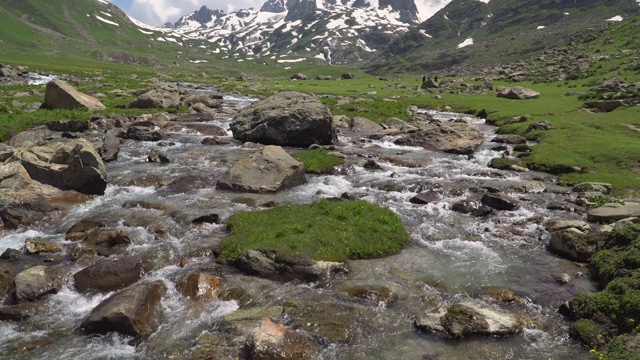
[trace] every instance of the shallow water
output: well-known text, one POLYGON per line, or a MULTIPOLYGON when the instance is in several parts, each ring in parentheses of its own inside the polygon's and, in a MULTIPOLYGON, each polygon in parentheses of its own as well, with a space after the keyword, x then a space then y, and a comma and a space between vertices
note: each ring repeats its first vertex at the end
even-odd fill
MULTIPOLYGON (((435 153, 418 148, 397 146, 388 141, 371 141, 365 151, 357 133, 340 134, 341 146, 360 149, 349 156, 349 162, 356 164, 353 175, 308 175, 308 183, 275 195, 242 194, 216 190, 215 182, 233 161, 255 152, 255 148, 199 145, 204 136, 193 132, 172 133, 170 139, 176 145, 159 148, 173 160, 171 164, 152 164, 147 162, 147 156, 156 143, 125 141, 117 162, 107 164, 110 183, 105 195, 72 207, 55 223, 7 234, 0 239, 0 252, 7 248, 21 249, 26 239, 37 235, 65 246, 64 232, 80 219, 94 219, 125 230, 133 241, 126 253, 140 254, 151 260, 155 269, 142 281, 163 280, 169 289, 162 301, 161 326, 149 339, 139 343, 120 335, 93 337, 81 335, 77 328, 82 319, 109 294, 85 295, 73 290, 72 275, 88 264, 61 264, 68 275, 63 290, 45 299, 43 310, 37 315, 19 324, 0 321, 0 353, 11 359, 134 359, 185 358, 199 336, 227 315, 238 311, 237 302, 216 300, 196 306, 177 292, 175 282, 191 270, 212 263, 211 249, 226 233, 223 225, 190 226, 181 217, 214 213, 226 218, 237 211, 258 209, 256 205, 273 200, 283 203, 307 203, 324 197, 338 197, 343 193, 362 194, 365 200, 387 206, 397 213, 411 234, 413 242, 399 254, 380 259, 351 261, 349 274, 324 285, 292 283, 282 284, 229 272, 222 280, 226 287, 240 286, 252 294, 256 307, 281 306, 285 301, 295 299, 325 302, 343 302, 358 307, 361 316, 356 323, 353 340, 349 345, 332 344, 322 351, 322 359, 586 359, 588 352, 568 336, 568 323, 554 311, 561 303, 576 294, 594 289, 587 277, 573 276, 582 269, 570 262, 551 255, 545 249, 547 235, 537 218, 567 217, 566 213, 547 211, 544 204, 564 197, 550 192, 540 194, 506 193, 521 201, 520 210, 479 218, 450 211, 451 203, 470 197, 474 188, 510 184, 545 175, 494 171, 486 168, 487 161, 501 154, 490 150, 491 129, 480 119, 474 119, 487 135, 485 143, 472 160, 464 156, 435 153), (535 319, 536 327, 508 338, 474 337, 460 342, 414 330, 412 317, 431 302, 446 304, 470 298, 510 311, 526 313, 535 319), (377 283, 391 289, 399 296, 396 304, 357 304, 346 298, 344 291, 348 286, 377 283), (383 170, 367 170, 357 165, 366 161, 358 153, 426 160, 429 165, 418 168, 404 168, 380 161, 383 170), (481 289, 490 286, 504 287, 530 299, 530 303, 507 305, 476 296, 481 289), (164 185, 184 175, 196 175, 202 185, 186 191, 174 191, 171 186, 130 186, 135 179, 154 177, 164 185), (428 205, 414 205, 408 201, 416 192, 435 188, 442 196, 441 200, 428 205), (124 202, 137 200, 164 204, 170 211, 122 208, 124 202), (569 273, 574 280, 563 287, 551 279, 551 273, 569 273), (29 352, 16 351, 26 343, 45 338, 47 343, 29 352), (162 226, 168 235, 156 236, 149 226, 162 226), (176 265, 184 258, 191 258, 190 265, 183 270, 176 265), (435 282, 443 286, 436 289, 428 285, 435 282)), ((255 99, 235 95, 225 97, 225 107, 239 108, 250 104, 255 99)), ((459 114, 433 113, 444 120, 456 118, 459 114)), ((220 118, 215 123, 228 129, 230 119, 220 118)))

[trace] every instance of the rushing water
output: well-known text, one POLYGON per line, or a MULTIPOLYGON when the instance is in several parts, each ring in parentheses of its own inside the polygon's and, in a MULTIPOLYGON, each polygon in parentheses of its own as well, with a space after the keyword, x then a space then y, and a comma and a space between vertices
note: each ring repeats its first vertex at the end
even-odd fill
MULTIPOLYGON (((149 339, 139 343, 121 335, 90 337, 80 334, 77 328, 82 319, 109 294, 81 294, 74 290, 72 275, 89 264, 79 263, 62 264, 68 276, 62 290, 46 299, 38 314, 20 323, 0 321, 0 353, 11 359, 136 359, 185 358, 196 339, 227 315, 239 311, 237 302, 216 300, 196 306, 177 292, 175 283, 190 270, 212 262, 211 249, 226 233, 223 225, 191 226, 178 219, 194 214, 218 213, 224 219, 239 210, 256 209, 258 204, 273 200, 282 203, 306 203, 319 198, 339 196, 346 192, 362 195, 365 200, 389 207, 400 216, 413 238, 412 243, 399 254, 380 259, 352 261, 350 274, 323 286, 295 283, 282 284, 229 272, 222 280, 226 287, 240 286, 253 295, 254 306, 280 306, 285 300, 344 301, 344 289, 352 285, 377 284, 391 288, 399 297, 394 306, 357 304, 362 310, 350 345, 330 345, 322 351, 322 359, 578 359, 588 357, 586 350, 568 336, 568 324, 555 311, 560 304, 577 293, 593 290, 586 277, 573 276, 581 270, 572 263, 550 255, 545 248, 546 234, 540 220, 570 215, 546 210, 546 203, 563 199, 562 193, 506 193, 522 202, 519 210, 480 218, 453 212, 450 207, 453 202, 467 198, 479 187, 492 186, 506 189, 523 181, 544 175, 503 172, 487 169, 488 160, 501 154, 490 149, 491 129, 480 119, 473 119, 487 135, 486 142, 473 158, 430 152, 420 148, 397 146, 388 141, 360 141, 358 134, 345 132, 340 135, 341 149, 355 165, 350 175, 312 175, 307 184, 273 195, 243 194, 215 190, 215 180, 236 160, 256 151, 252 146, 200 146, 203 135, 190 131, 172 132, 170 140, 175 144, 161 148, 172 160, 171 164, 151 164, 146 157, 157 144, 126 140, 117 161, 107 165, 110 183, 105 195, 72 207, 55 223, 6 234, 0 240, 0 252, 7 248, 21 249, 25 239, 38 236, 65 246, 64 232, 80 219, 93 219, 125 229, 133 241, 127 252, 141 254, 152 261, 155 270, 145 276, 145 280, 163 280, 169 289, 162 301, 161 326, 149 339), (438 335, 418 332, 412 325, 412 317, 430 302, 449 303, 471 298, 514 312, 526 313, 535 319, 536 327, 510 337, 474 337, 461 341, 448 340, 438 335), (504 287, 530 299, 528 304, 505 305, 475 296, 481 289, 490 286, 504 287), (367 155, 396 156, 424 162, 425 166, 414 168, 400 167, 380 160, 383 170, 367 170, 356 164, 363 164, 367 155), (414 205, 408 201, 417 191, 434 189, 443 196, 439 201, 426 205, 414 205), (122 207, 132 199, 164 204, 170 211, 122 207), (166 184, 187 175, 197 177, 187 185, 199 184, 182 190, 166 184), (568 285, 559 285, 550 278, 552 273, 569 273, 573 279, 568 285), (183 270, 176 265, 184 258, 191 258, 190 266, 183 270), (159 237, 151 229, 162 227, 168 235, 159 237), (41 344, 31 351, 19 350, 33 342, 41 344), (140 179, 155 179, 142 187, 140 179)), ((225 107, 242 108, 255 100, 244 96, 225 96, 225 107)), ((444 121, 460 116, 452 113, 432 113, 444 121)), ((228 128, 230 118, 219 118, 215 124, 228 128)))

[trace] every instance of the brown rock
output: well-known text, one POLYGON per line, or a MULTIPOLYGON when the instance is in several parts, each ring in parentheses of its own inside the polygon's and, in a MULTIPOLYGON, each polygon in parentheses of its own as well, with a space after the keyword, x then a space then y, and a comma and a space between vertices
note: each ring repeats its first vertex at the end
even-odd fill
POLYGON ((193 273, 185 278, 182 282, 181 291, 184 296, 193 299, 199 299, 210 300, 218 297, 220 292, 221 280, 219 277, 205 273, 193 273))
POLYGON ((44 103, 42 107, 48 109, 77 109, 100 110, 107 109, 99 100, 95 98, 80 92, 64 81, 56 79, 49 82, 46 87, 44 103))

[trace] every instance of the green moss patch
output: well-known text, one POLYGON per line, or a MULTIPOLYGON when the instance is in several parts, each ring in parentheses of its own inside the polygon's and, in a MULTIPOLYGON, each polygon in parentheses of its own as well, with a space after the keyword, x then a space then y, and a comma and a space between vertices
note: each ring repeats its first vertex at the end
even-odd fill
POLYGON ((326 150, 321 148, 310 150, 302 150, 292 154, 292 157, 304 164, 305 172, 310 173, 329 173, 337 165, 343 164, 345 161, 341 158, 330 153, 326 150))
POLYGON ((348 259, 358 259, 380 257, 398 252, 410 241, 410 237, 397 215, 390 210, 364 201, 336 201, 323 200, 307 205, 284 205, 262 211, 249 212, 245 211, 237 212, 228 219, 227 224, 231 234, 221 241, 219 248, 221 260, 233 261, 246 251, 251 249, 277 252, 281 255, 327 261, 344 261, 348 259))

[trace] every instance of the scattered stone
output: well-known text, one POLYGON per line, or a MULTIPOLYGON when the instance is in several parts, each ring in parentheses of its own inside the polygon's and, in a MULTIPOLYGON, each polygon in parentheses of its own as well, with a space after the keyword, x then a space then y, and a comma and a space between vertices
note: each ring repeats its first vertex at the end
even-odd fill
POLYGON ((115 332, 140 338, 148 336, 156 330, 156 314, 162 297, 167 290, 162 280, 133 286, 114 294, 102 302, 92 310, 88 317, 84 319, 80 326, 85 332, 92 334, 104 334, 115 332))
POLYGON ((512 144, 525 144, 527 140, 523 137, 519 135, 511 134, 506 134, 502 135, 497 135, 490 141, 495 143, 512 144))
POLYGON ((640 217, 640 203, 627 202, 624 204, 612 203, 601 206, 594 209, 590 210, 587 216, 587 221, 599 223, 609 223, 631 217, 640 217))
POLYGON ((467 155, 471 154, 483 143, 484 137, 483 133, 474 124, 462 123, 448 123, 430 122, 420 126, 420 131, 407 135, 396 140, 394 144, 410 146, 421 146, 429 150, 442 151, 447 153, 462 154, 467 155))
POLYGON ((440 195, 438 192, 434 191, 426 191, 428 192, 423 192, 413 197, 409 200, 411 203, 421 205, 425 205, 431 203, 436 202, 440 200, 440 195))
POLYGON ((551 239, 548 246, 549 250, 561 256, 570 260, 582 262, 588 262, 595 253, 597 249, 596 244, 592 242, 588 235, 581 231, 575 228, 568 228, 551 233, 551 239))
POLYGON ((372 159, 369 159, 363 164, 363 168, 370 170, 381 170, 383 169, 376 161, 372 159))
POLYGON ((563 285, 568 284, 571 280, 571 278, 568 274, 564 273, 557 273, 551 275, 552 279, 557 283, 563 285))
POLYGON ((98 221, 83 219, 78 222, 68 229, 65 235, 66 240, 74 241, 78 241, 84 239, 89 232, 95 229, 105 227, 105 225, 98 221))
POLYGON ((355 77, 356 76, 350 73, 345 73, 341 75, 341 79, 345 80, 349 80, 357 78, 355 77))
POLYGON ((307 147, 313 144, 325 145, 335 143, 337 139, 332 116, 328 108, 315 96, 294 92, 282 92, 264 100, 257 101, 243 110, 235 117, 230 125, 234 138, 245 142, 249 141, 269 145, 307 147))
POLYGON ((307 80, 307 76, 305 74, 299 73, 297 73, 290 76, 290 80, 307 80))
POLYGON ((289 155, 280 146, 266 146, 261 152, 254 154, 247 158, 239 160, 223 175, 217 183, 216 187, 220 189, 258 193, 272 193, 277 192, 286 188, 297 186, 305 182, 304 165, 289 155))
POLYGON ((43 103, 42 108, 47 109, 78 109, 99 110, 103 110, 107 108, 97 99, 86 94, 80 92, 64 81, 56 79, 49 82, 46 86, 44 103, 43 103))
POLYGON ((384 129, 381 125, 374 122, 366 118, 362 117, 354 117, 352 120, 351 128, 353 131, 364 132, 376 132, 381 131, 384 129))
POLYGON ((236 139, 222 137, 214 136, 212 137, 208 137, 204 138, 201 142, 202 145, 239 145, 239 144, 236 139))
POLYGON ((180 95, 178 90, 175 86, 174 88, 166 86, 165 87, 153 89, 144 93, 133 100, 129 105, 130 108, 140 108, 144 109, 157 108, 178 108, 180 104, 180 95))
POLYGON ((553 129, 553 125, 550 122, 546 121, 542 121, 534 123, 533 123, 529 125, 525 131, 525 133, 529 133, 533 131, 547 131, 553 129))
POLYGON ((607 183, 591 182, 587 182, 585 183, 581 183, 573 187, 572 190, 574 192, 599 192, 607 195, 611 193, 612 189, 612 185, 607 183))
POLYGON ((159 141, 164 140, 168 137, 164 131, 160 130, 154 130, 149 128, 134 126, 133 127, 129 127, 123 137, 125 139, 135 140, 140 141, 148 141, 155 142, 159 141))
POLYGON ((525 297, 518 295, 507 289, 494 287, 487 287, 482 289, 481 293, 483 297, 484 296, 489 297, 501 302, 510 303, 516 303, 523 304, 529 302, 525 297))

